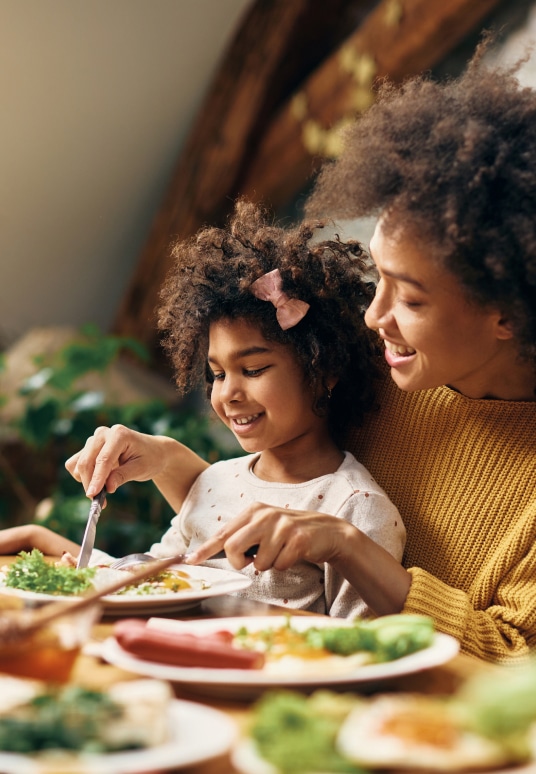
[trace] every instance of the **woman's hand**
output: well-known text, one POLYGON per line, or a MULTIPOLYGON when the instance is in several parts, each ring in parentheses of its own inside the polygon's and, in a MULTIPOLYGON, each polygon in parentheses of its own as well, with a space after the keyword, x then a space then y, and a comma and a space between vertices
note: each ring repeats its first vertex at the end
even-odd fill
POLYGON ((239 570, 253 561, 257 570, 264 571, 269 569, 286 570, 301 560, 319 564, 328 563, 348 580, 369 607, 379 615, 396 613, 402 610, 411 582, 411 576, 385 549, 347 521, 322 513, 279 508, 260 503, 253 503, 238 516, 222 527, 215 535, 189 556, 188 564, 201 564, 223 548, 232 566, 239 570), (254 544, 260 546, 253 560, 245 556, 245 551, 254 544))
POLYGON ((153 480, 175 511, 180 510, 183 500, 196 477, 208 465, 188 448, 173 439, 163 436, 154 436, 138 432, 121 425, 115 425, 111 427, 99 427, 87 441, 83 449, 67 460, 65 465, 70 474, 78 481, 82 483, 88 497, 95 497, 105 486, 108 493, 114 493, 119 486, 128 481, 142 481, 153 480))

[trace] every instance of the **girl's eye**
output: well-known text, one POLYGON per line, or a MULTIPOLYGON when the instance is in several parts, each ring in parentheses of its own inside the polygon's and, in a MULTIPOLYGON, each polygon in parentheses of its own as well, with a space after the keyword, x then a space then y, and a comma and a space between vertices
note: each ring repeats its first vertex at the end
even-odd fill
POLYGON ((403 305, 409 308, 417 308, 423 305, 422 304, 422 303, 417 301, 413 301, 403 300, 401 301, 403 305))
POLYGON ((217 373, 212 372, 211 375, 214 381, 223 380, 225 376, 225 372, 217 373))
POLYGON ((244 369, 244 374, 249 377, 255 377, 260 375, 265 371, 267 370, 267 367, 261 367, 263 368, 255 369, 244 369))

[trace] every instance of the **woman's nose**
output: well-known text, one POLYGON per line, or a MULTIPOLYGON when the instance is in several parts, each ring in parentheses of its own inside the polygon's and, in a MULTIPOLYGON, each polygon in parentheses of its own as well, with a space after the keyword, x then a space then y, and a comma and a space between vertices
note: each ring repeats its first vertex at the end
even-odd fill
POLYGON ((385 326, 387 321, 390 309, 390 305, 386 294, 378 284, 374 298, 365 313, 365 322, 368 327, 376 330, 385 326))

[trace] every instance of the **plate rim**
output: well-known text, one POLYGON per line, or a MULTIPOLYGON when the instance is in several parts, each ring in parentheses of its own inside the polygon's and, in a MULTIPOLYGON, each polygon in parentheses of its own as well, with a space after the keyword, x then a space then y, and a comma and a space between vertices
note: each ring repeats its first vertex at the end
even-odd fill
MULTIPOLYGON (((309 674, 296 676, 277 674, 263 674, 261 670, 249 670, 196 667, 183 667, 158 663, 139 658, 121 648, 114 636, 109 637, 102 643, 101 656, 110 663, 128 671, 178 683, 257 688, 263 689, 281 686, 306 687, 353 684, 357 685, 416 673, 447 663, 459 652, 460 642, 450 635, 436 632, 431 646, 393 661, 359 666, 348 672, 338 672, 321 676, 309 674)), ((269 622, 273 625, 287 621, 288 615, 272 616, 250 616, 225 618, 181 620, 181 630, 193 633, 221 629, 250 624, 262 626, 269 622)), ((307 623, 324 626, 342 625, 351 626, 353 622, 345 619, 311 615, 292 616, 294 621, 301 622, 306 629, 307 623)))
MULTIPOLYGON (((241 774, 283 774, 280 769, 273 764, 263 758, 260 754, 254 739, 249 736, 241 736, 232 747, 231 754, 231 760, 233 767, 241 774)), ((536 774, 536 759, 520 766, 499 769, 487 770, 480 770, 480 774, 486 774, 487 771, 491 774, 536 774)), ((427 774, 423 768, 419 770, 415 770, 415 774, 427 774)), ((398 769, 402 772, 408 770, 398 769)))

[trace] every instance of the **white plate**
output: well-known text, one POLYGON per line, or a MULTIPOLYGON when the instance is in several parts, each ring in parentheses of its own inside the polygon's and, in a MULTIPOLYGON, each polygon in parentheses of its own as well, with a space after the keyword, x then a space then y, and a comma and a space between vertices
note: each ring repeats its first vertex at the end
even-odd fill
MULTIPOLYGON (((246 738, 242 740, 233 748, 231 758, 233 766, 240 774, 283 774, 280 770, 260 756, 258 749, 254 741, 246 738)), ((503 769, 492 769, 489 774, 536 774, 536 763, 530 763, 526 765, 513 768, 503 769)), ((480 770, 478 774, 485 774, 485 770, 480 770)), ((398 770, 403 774, 404 770, 400 769, 398 770)), ((427 774, 423 770, 420 774, 427 774)), ((404 774, 408 774, 407 769, 404 774)), ((415 770, 413 774, 418 774, 415 770)))
POLYGON ((0 770, 5 774, 59 774, 63 771, 71 773, 76 770, 76 774, 138 774, 188 766, 223 755, 229 751, 236 738, 237 728, 233 721, 220 711, 191 702, 173 699, 169 707, 169 722, 171 737, 167 743, 146 749, 98 755, 77 755, 73 769, 73 758, 63 767, 56 762, 47 766, 46 761, 34 757, 0 752, 0 770))
MULTIPOLYGON (((191 608, 204 599, 210 598, 239 591, 248 587, 251 583, 251 579, 241 573, 203 566, 187 565, 173 565, 171 569, 184 569, 192 578, 205 580, 211 585, 205 589, 182 590, 175 592, 170 590, 162 595, 113 594, 102 598, 104 613, 135 615, 162 611, 169 612, 191 608)), ((61 596, 16 589, 1 585, 0 592, 21 597, 31 603, 39 603, 63 600, 72 600, 74 596, 61 596)))
MULTIPOLYGON (((312 689, 321 686, 359 685, 422 671, 447 662, 457 654, 460 645, 456 639, 444 634, 436 633, 432 646, 394 661, 350 668, 346 671, 325 671, 313 674, 269 674, 262 670, 221 669, 173 666, 140 659, 121 648, 114 637, 108 639, 102 644, 101 655, 108 662, 133 673, 186 684, 195 688, 196 692, 203 691, 213 695, 251 696, 266 688, 285 687, 312 689)), ((288 621, 286 616, 265 616, 259 617, 225 618, 170 622, 178 630, 198 635, 220 630, 235 631, 244 626, 251 630, 282 626, 288 621)), ((301 630, 313 627, 352 626, 349 620, 315 616, 294 616, 291 624, 301 630)))

